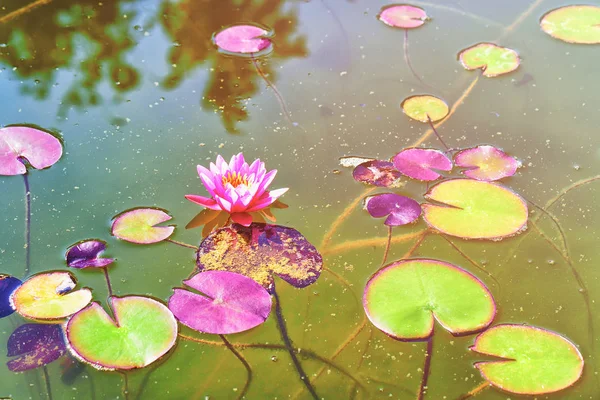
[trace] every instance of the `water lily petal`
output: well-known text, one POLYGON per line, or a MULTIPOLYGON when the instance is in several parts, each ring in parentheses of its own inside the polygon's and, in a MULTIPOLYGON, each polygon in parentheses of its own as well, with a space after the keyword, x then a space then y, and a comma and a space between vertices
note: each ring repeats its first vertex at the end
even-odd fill
POLYGON ((240 212, 242 213, 232 213, 231 216, 232 221, 244 226, 249 226, 252 222, 252 217, 249 213, 245 212, 240 212))
POLYGON ((207 208, 215 210, 219 210, 221 209, 215 200, 211 198, 207 198, 202 196, 196 195, 185 195, 185 198, 192 202, 199 204, 207 208))

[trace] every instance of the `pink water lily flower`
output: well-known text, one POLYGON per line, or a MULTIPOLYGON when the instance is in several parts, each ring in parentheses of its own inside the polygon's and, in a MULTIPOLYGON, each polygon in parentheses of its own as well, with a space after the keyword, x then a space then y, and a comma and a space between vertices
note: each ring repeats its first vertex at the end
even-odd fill
POLYGON ((210 163, 210 170, 198 164, 197 169, 200 178, 211 197, 210 198, 197 195, 186 195, 186 199, 210 209, 228 212, 231 216, 232 221, 248 227, 252 222, 251 213, 268 207, 289 189, 285 188, 268 191, 268 187, 275 177, 277 170, 266 171, 264 163, 257 159, 250 166, 245 160, 243 154, 239 153, 231 158, 229 164, 219 155, 215 163, 210 163))

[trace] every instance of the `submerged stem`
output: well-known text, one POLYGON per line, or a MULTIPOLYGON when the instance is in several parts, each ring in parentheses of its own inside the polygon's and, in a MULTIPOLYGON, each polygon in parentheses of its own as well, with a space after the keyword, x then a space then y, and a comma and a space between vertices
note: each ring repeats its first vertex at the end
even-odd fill
POLYGON ((419 400, 423 400, 425 396, 427 389, 427 384, 429 376, 430 370, 431 362, 433 347, 433 332, 432 336, 428 339, 427 344, 422 377, 419 391, 417 399, 419 400))
POLYGON ((113 295, 113 292, 111 283, 108 271, 108 269, 105 265, 105 267, 102 267, 102 268, 104 272, 105 278, 107 285, 109 296, 110 297, 114 296, 113 295))
POLYGON ((438 91, 430 85, 423 81, 423 80, 417 73, 413 67, 409 57, 408 31, 408 29, 404 29, 404 42, 403 46, 404 56, 405 61, 410 70, 412 74, 419 82, 421 84, 426 87, 435 91, 438 91))
POLYGON ((315 400, 319 400, 320 398, 305 372, 294 350, 293 345, 288 333, 286 323, 282 313, 280 300, 275 288, 273 286, 273 294, 275 301, 275 311, 277 324, 283 341, 286 348, 300 377, 301 380, 311 395, 315 400))
POLYGON ((25 265, 24 278, 28 276, 30 272, 31 238, 31 195, 27 171, 23 176, 25 189, 25 244, 26 258, 25 265))
POLYGON ((171 239, 165 239, 166 242, 169 242, 182 247, 186 248, 190 248, 196 250, 198 249, 197 246, 196 246, 182 242, 171 239))
POLYGON ((456 399, 459 400, 465 400, 472 397, 476 395, 485 389, 491 386, 491 384, 490 383, 486 381, 481 384, 467 393, 463 395, 456 399))
POLYGON ((388 238, 384 252, 384 254, 381 265, 383 267, 385 264, 387 260, 389 253, 389 251, 391 246, 392 234, 392 226, 389 226, 388 229, 388 238))
POLYGON ((43 367, 43 376, 46 388, 46 392, 48 399, 49 400, 53 400, 50 379, 47 367, 45 364, 43 367))
POLYGON ((240 393, 237 398, 239 400, 243 399, 248 390, 252 380, 253 373, 251 367, 247 361, 240 352, 237 351, 231 344, 224 335, 219 335, 226 347, 238 358, 245 368, 247 372, 247 376, 245 385, 240 393))
POLYGON ((429 122, 430 127, 435 135, 445 148, 448 152, 450 150, 449 146, 446 144, 437 131, 429 115, 427 113, 428 124, 429 122))
POLYGON ((129 381, 127 372, 122 372, 123 379, 123 383, 122 392, 125 400, 128 400, 129 398, 129 381))

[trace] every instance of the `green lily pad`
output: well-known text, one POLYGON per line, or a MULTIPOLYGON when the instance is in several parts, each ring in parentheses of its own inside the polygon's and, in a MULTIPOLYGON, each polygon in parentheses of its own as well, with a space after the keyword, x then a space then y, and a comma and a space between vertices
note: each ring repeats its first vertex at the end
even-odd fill
POLYGON ((114 315, 114 321, 96 301, 70 318, 65 329, 70 349, 76 357, 98 369, 105 370, 125 370, 144 367, 159 359, 173 347, 176 341, 178 330, 177 322, 169 309, 159 301, 146 297, 139 296, 109 297, 109 302, 114 315))
POLYGON ((74 290, 77 284, 75 277, 68 272, 60 271, 55 271, 37 274, 31 277, 15 290, 11 296, 10 300, 13 307, 19 314, 26 318, 37 320, 59 320, 67 317, 83 309, 92 299, 91 289, 85 288, 74 290))
POLYGON ((171 219, 171 217, 166 210, 155 208, 134 208, 115 215, 111 230, 112 235, 122 240, 138 244, 150 244, 159 242, 164 240, 171 236, 175 228, 174 226, 155 226, 171 219))
POLYGON ((368 318, 378 329, 399 340, 412 341, 426 340, 433 334, 434 318, 448 331, 457 336, 471 334, 482 330, 491 324, 496 313, 496 307, 492 295, 483 283, 470 273, 452 264, 437 260, 427 259, 411 259, 397 261, 381 269, 371 277, 365 288, 363 299, 363 305, 368 318))
POLYGON ((600 7, 589 5, 572 5, 553 10, 547 13, 541 18, 540 25, 542 30, 549 35, 555 38, 569 43, 586 44, 596 44, 600 43, 600 7))
POLYGON ((573 385, 581 376, 584 364, 582 356, 574 344, 559 334, 544 329, 528 326, 507 324, 493 327, 478 336, 470 350, 486 355, 503 358, 499 361, 489 361, 479 362, 475 364, 485 379, 493 385, 503 390, 516 394, 537 395, 555 392, 573 385))
POLYGON ((528 217, 528 210, 526 202, 519 196, 505 187, 495 183, 486 182, 469 179, 454 179, 441 182, 433 187, 425 196, 429 200, 436 202, 441 204, 422 204, 424 220, 432 227, 443 233, 467 239, 490 239, 497 240, 518 234, 525 229, 528 217))
POLYGON ((426 123, 429 122, 429 118, 433 122, 440 120, 446 117, 449 112, 449 108, 446 102, 439 98, 429 95, 415 95, 407 98, 401 103, 401 107, 406 115, 415 120, 426 123))
POLYGON ((461 51, 458 56, 459 60, 466 70, 482 69, 485 77, 493 77, 511 72, 517 69, 520 64, 520 58, 517 52, 511 49, 499 46, 492 43, 480 43, 461 51))

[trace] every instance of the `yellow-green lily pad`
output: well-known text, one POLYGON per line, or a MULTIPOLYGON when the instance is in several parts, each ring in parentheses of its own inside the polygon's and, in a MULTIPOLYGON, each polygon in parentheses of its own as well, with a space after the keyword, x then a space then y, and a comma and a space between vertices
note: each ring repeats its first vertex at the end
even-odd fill
POLYGON ((525 229, 528 217, 528 210, 526 202, 519 196, 505 187, 499 184, 469 179, 452 179, 437 184, 424 196, 437 204, 431 204, 427 203, 422 205, 424 219, 432 227, 443 233, 467 239, 489 239, 496 240, 515 235, 525 229))
POLYGON ((111 232, 115 237, 132 243, 141 244, 150 244, 159 242, 169 238, 172 234, 175 228, 174 226, 155 226, 161 223, 168 221, 172 218, 165 209, 153 208, 144 208, 140 207, 127 210, 114 217, 111 232))
POLYGON ((584 44, 600 44, 600 7, 589 5, 571 5, 552 10, 547 13, 541 18, 540 25, 542 30, 549 35, 555 38, 569 43, 584 44))
POLYGON ((58 320, 63 319, 79 311, 89 304, 92 298, 91 290, 87 288, 83 288, 78 290, 74 290, 77 284, 75 277, 68 272, 62 271, 54 271, 34 275, 27 280, 18 288, 12 294, 10 300, 13 307, 19 314, 26 318, 37 320, 58 320))
POLYGON ((446 102, 439 98, 429 95, 415 95, 407 98, 401 103, 401 107, 406 115, 415 120, 426 123, 430 120, 433 122, 440 120, 446 117, 449 112, 449 108, 446 102))
POLYGON ((109 302, 112 309, 114 319, 96 302, 72 316, 67 323, 65 330, 71 352, 80 360, 102 370, 126 370, 144 367, 156 361, 170 350, 175 344, 178 332, 177 322, 170 310, 163 303, 148 297, 138 296, 110 297, 109 302))
POLYGON ((574 384, 581 376, 584 364, 582 356, 576 346, 563 336, 545 329, 522 325, 506 324, 496 326, 484 332, 477 337, 471 350, 487 356, 502 358, 501 360, 477 362, 475 365, 485 379, 493 385, 505 391, 517 394, 532 395, 537 395, 555 392, 566 388, 574 384))
POLYGON ((492 43, 481 43, 472 46, 461 51, 458 56, 459 60, 466 70, 482 69, 485 77, 493 77, 511 72, 517 69, 520 64, 520 58, 517 52, 514 50, 496 45, 492 43))

